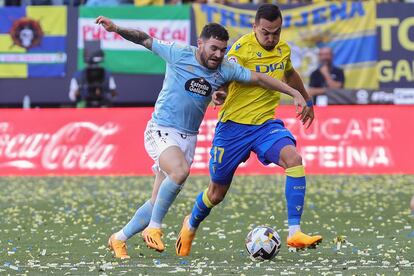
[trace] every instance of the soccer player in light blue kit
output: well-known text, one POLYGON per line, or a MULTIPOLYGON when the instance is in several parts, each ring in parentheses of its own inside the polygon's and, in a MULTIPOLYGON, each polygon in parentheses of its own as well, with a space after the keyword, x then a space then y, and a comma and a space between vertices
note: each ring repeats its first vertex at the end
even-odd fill
POLYGON ((210 23, 204 27, 198 41, 198 47, 179 45, 173 42, 160 41, 152 38, 143 31, 120 27, 113 23, 110 19, 101 16, 96 19, 96 23, 102 25, 108 32, 116 32, 126 39, 147 48, 162 58, 167 62, 167 68, 162 89, 155 105, 155 109, 145 131, 145 148, 155 163, 153 168, 156 175, 151 199, 146 202, 138 209, 133 217, 122 229, 111 236, 108 243, 116 258, 129 258, 126 248, 126 240, 141 231, 147 246, 161 252, 165 249, 162 239, 161 223, 171 205, 180 191, 189 174, 194 155, 198 130, 208 105, 212 99, 215 104, 222 104, 224 100, 223 92, 214 92, 221 86, 230 81, 236 81, 260 85, 269 89, 280 91, 293 97, 299 115, 306 111, 306 102, 299 92, 280 81, 266 75, 251 71, 237 64, 223 60, 227 47, 229 36, 224 27, 215 23, 210 23))

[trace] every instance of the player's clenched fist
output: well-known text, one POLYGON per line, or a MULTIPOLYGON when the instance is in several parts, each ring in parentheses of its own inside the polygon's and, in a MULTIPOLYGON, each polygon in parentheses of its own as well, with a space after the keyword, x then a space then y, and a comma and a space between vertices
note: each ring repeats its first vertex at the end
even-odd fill
POLYGON ((98 16, 95 23, 98 24, 102 25, 105 29, 106 31, 111 32, 116 32, 117 29, 117 25, 113 23, 110 19, 103 16, 98 16))

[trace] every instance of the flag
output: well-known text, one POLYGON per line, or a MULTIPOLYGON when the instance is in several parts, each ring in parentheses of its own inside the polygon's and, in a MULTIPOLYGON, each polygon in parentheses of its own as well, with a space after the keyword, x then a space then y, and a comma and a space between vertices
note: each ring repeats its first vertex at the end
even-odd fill
POLYGON ((65 77, 66 58, 67 10, 65 6, 26 6, 24 7, 10 7, 0 8, 0 78, 19 78, 42 77, 65 77))
MULTIPOLYGON (((294 67, 301 75, 306 83, 312 71, 318 67, 318 47, 331 47, 334 54, 334 64, 344 69, 346 78, 345 87, 349 89, 356 88, 378 88, 378 81, 376 68, 377 62, 376 6, 375 1, 333 1, 317 3, 295 8, 282 10, 283 22, 281 37, 290 45, 292 52, 291 56, 294 67)), ((255 10, 240 9, 216 4, 207 5, 193 4, 197 32, 200 32, 205 23, 214 22, 220 23, 228 29, 231 38, 230 44, 241 36, 252 31, 252 26, 255 14, 255 10)))
POLYGON ((163 74, 165 71, 165 62, 160 58, 142 46, 126 40, 116 33, 112 32, 106 32, 103 27, 95 24, 95 19, 100 15, 108 17, 116 24, 123 27, 139 29, 147 33, 152 37, 163 40, 171 41, 175 41, 182 44, 190 44, 190 7, 185 5, 180 6, 168 6, 158 7, 154 6, 142 7, 129 6, 119 7, 81 7, 78 28, 78 65, 79 69, 84 67, 83 55, 84 41, 100 40, 102 50, 105 52, 104 67, 113 72, 120 73, 151 74, 163 74))

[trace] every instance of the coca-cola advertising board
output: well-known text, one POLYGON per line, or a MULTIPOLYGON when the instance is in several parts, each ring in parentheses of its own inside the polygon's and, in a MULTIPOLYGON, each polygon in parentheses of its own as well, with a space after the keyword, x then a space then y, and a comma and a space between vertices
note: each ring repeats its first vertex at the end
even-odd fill
POLYGON ((18 109, 0 110, 0 175, 111 175, 115 174, 122 175, 132 174, 139 175, 150 174, 152 162, 146 153, 143 144, 143 132, 152 112, 152 108, 100 109, 18 109))
MULTIPOLYGON (((110 109, 0 109, 0 175, 151 175, 152 160, 148 157, 144 147, 144 130, 153 110, 152 108, 114 108, 110 109)), ((407 106, 331 106, 315 108, 316 119, 308 130, 296 119, 294 107, 282 106, 277 110, 277 114, 285 123, 297 139, 297 146, 302 156, 308 174, 414 174, 414 164, 412 160, 414 148, 410 140, 410 132, 414 127, 414 108, 407 106)), ((192 170, 192 174, 208 174, 209 153, 219 110, 209 109, 201 126, 192 170)), ((283 173, 282 169, 275 166, 264 167, 252 152, 250 159, 238 167, 237 174, 266 174, 283 173)))

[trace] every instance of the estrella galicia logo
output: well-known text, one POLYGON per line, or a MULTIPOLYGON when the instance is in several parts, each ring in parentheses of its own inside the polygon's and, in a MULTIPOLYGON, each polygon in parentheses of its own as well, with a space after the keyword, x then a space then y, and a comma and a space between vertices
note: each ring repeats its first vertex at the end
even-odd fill
POLYGON ((210 96, 210 95, 212 91, 212 87, 209 82, 208 82, 203 78, 195 78, 188 80, 185 84, 185 89, 190 92, 198 95, 207 97, 210 96))
POLYGON ((39 22, 29 18, 20 18, 14 22, 11 29, 10 34, 14 43, 19 46, 28 49, 35 46, 39 45, 43 36, 43 32, 39 22))

